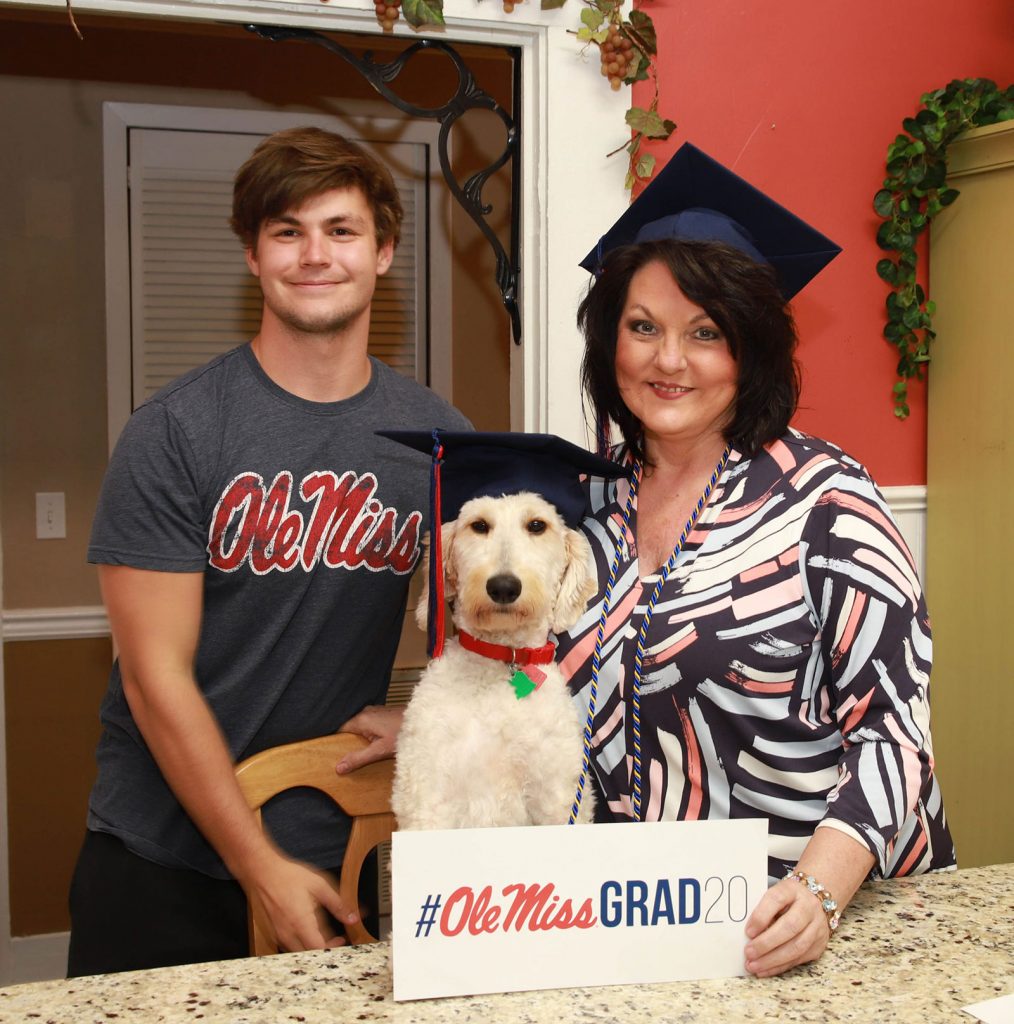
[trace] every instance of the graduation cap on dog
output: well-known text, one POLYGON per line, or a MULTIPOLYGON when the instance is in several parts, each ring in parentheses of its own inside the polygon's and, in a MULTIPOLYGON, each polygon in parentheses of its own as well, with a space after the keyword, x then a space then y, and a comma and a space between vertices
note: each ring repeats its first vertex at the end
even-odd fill
POLYGON ((510 432, 446 431, 438 428, 431 431, 415 430, 377 431, 381 435, 431 456, 431 537, 428 628, 428 654, 439 658, 444 640, 441 524, 457 518, 463 505, 473 498, 488 496, 498 497, 527 491, 538 494, 555 506, 568 527, 575 528, 586 512, 586 494, 581 482, 582 475, 610 478, 629 476, 629 469, 552 434, 510 432))
POLYGON ((631 243, 671 238, 675 239, 724 242, 743 251, 754 260, 772 265, 787 302, 841 252, 840 247, 775 201, 693 145, 685 142, 644 190, 579 264, 597 276, 607 255, 613 248, 631 243))

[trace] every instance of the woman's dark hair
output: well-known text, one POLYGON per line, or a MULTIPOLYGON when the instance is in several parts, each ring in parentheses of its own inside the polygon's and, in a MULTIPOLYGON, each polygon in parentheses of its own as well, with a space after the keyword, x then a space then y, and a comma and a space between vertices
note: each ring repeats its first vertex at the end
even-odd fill
POLYGON ((799 401, 800 377, 794 354, 797 338, 794 322, 778 286, 773 267, 757 262, 732 246, 716 242, 661 240, 618 247, 607 255, 600 273, 579 308, 577 321, 586 341, 582 365, 582 384, 598 425, 613 420, 633 457, 645 461, 642 423, 626 407, 616 382, 615 357, 620 319, 633 275, 646 265, 657 262, 665 266, 684 295, 705 310, 723 332, 738 368, 736 402, 724 434, 727 441, 749 457, 784 433, 799 401))

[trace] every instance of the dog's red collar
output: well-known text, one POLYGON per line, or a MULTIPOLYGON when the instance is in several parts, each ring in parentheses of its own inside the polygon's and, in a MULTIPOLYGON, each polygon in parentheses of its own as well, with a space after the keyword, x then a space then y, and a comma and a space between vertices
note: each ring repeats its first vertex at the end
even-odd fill
POLYGON ((457 635, 459 642, 465 649, 489 658, 517 666, 548 664, 554 660, 556 649, 555 645, 550 641, 538 648, 516 648, 487 642, 460 630, 457 635))

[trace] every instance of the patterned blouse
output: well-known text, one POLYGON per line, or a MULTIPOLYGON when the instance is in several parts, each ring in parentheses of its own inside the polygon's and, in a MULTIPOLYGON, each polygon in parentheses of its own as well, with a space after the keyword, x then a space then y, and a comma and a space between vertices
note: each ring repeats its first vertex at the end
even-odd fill
MULTIPOLYGON (((769 822, 769 872, 774 879, 796 862, 817 826, 835 827, 868 847, 876 858, 874 876, 903 875, 954 866, 955 856, 933 767, 929 720, 930 627, 923 596, 910 553, 880 493, 863 467, 828 442, 791 431, 750 460, 734 451, 656 603, 646 641, 641 688, 641 817, 648 821, 766 817, 769 822)), ((599 819, 631 821, 632 730, 626 692, 646 602, 658 578, 658 566, 639 579, 634 501, 603 638, 591 757, 600 791, 599 819)), ((591 513, 582 525, 595 554, 601 591, 573 630, 560 636, 558 659, 585 716, 589 698, 591 663, 604 592, 621 531, 629 482, 590 480, 591 513)))

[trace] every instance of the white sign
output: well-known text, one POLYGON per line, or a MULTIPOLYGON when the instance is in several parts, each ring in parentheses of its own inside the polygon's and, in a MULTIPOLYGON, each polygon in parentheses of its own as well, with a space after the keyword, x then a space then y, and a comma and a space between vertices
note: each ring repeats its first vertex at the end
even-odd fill
POLYGON ((962 1008, 964 1012, 987 1024, 1014 1024, 1014 994, 1004 996, 973 1004, 962 1008))
POLYGON ((767 822, 763 819, 395 832, 392 843, 392 954, 395 1000, 511 991, 710 978, 744 975, 745 922, 767 887, 767 822))

